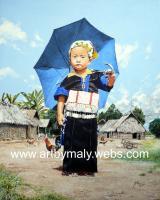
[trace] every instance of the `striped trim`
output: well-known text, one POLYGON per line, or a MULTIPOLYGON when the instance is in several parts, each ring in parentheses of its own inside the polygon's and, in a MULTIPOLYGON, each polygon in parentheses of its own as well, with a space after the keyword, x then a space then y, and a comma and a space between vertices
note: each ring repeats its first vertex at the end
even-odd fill
POLYGON ((93 93, 91 91, 90 100, 89 104, 91 105, 92 103, 92 99, 93 93))
POLYGON ((85 119, 92 119, 97 117, 97 114, 92 114, 84 113, 80 113, 76 112, 66 111, 65 114, 66 117, 80 118, 85 119))

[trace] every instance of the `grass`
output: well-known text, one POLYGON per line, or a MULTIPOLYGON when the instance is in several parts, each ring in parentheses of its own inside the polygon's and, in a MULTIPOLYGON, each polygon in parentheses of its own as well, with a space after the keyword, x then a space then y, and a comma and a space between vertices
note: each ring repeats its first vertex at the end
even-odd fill
POLYGON ((49 194, 42 194, 39 192, 38 192, 39 194, 37 196, 37 191, 39 191, 35 187, 34 190, 36 193, 36 195, 32 197, 27 197, 21 193, 25 193, 22 190, 23 187, 28 187, 33 189, 33 187, 31 185, 27 184, 25 184, 23 180, 15 174, 11 172, 7 171, 3 165, 0 165, 0 200, 68 200, 70 199, 55 193, 49 194), (17 191, 21 191, 20 193, 17 191))
POLYGON ((143 160, 150 161, 152 161, 158 164, 160 164, 160 139, 149 139, 151 140, 147 140, 142 142, 142 146, 140 150, 143 151, 148 151, 148 158, 146 157, 147 158, 143 158, 143 160))
POLYGON ((144 173, 140 173, 139 176, 146 176, 146 174, 144 173))
POLYGON ((5 170, 4 166, 1 166, 0 169, 0 199, 9 200, 12 198, 16 198, 16 189, 21 185, 22 181, 18 176, 16 176, 13 174, 5 170))
POLYGON ((131 161, 146 161, 153 162, 154 166, 152 169, 150 169, 148 173, 152 173, 154 171, 160 171, 160 139, 154 139, 156 138, 142 141, 142 144, 140 149, 139 149, 135 151, 143 152, 141 151, 146 152, 148 152, 148 156, 144 156, 144 157, 142 156, 137 158, 131 157, 133 158, 127 158, 126 154, 125 153, 122 159, 122 160, 131 161))
POLYGON ((14 200, 69 200, 64 197, 54 194, 48 194, 46 195, 41 195, 33 197, 28 198, 22 195, 18 195, 16 199, 14 200))

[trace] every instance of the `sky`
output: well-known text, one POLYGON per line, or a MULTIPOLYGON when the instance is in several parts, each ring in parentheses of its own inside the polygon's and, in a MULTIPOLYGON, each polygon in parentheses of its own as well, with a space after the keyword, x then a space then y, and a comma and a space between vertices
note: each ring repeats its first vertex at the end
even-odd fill
POLYGON ((4 92, 14 94, 21 92, 30 92, 35 89, 41 89, 41 85, 37 75, 33 68, 41 55, 49 40, 52 34, 54 29, 76 21, 85 17, 88 21, 98 29, 108 35, 116 39, 116 54, 119 66, 120 74, 116 81, 116 83, 109 96, 106 108, 113 102, 123 114, 137 106, 142 108, 146 117, 147 123, 160 116, 160 53, 160 36, 160 0, 82 0, 33 0, 12 0, 0 0, 0 96, 4 92))

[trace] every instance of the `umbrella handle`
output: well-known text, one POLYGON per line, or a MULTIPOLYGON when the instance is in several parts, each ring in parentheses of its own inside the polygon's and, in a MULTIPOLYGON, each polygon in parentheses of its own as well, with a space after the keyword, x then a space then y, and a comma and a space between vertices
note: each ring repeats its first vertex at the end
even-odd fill
POLYGON ((105 63, 105 65, 109 66, 110 69, 107 69, 103 71, 99 70, 97 70, 97 72, 101 72, 105 74, 103 75, 109 75, 115 73, 112 65, 108 63, 105 63))
POLYGON ((104 71, 104 75, 110 75, 114 73, 115 72, 109 69, 104 71))

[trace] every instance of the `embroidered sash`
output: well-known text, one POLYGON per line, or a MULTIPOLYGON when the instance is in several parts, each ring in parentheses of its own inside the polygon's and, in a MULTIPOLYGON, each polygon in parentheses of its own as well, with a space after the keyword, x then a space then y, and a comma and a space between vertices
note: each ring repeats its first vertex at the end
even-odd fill
POLYGON ((74 111, 88 113, 97 113, 98 109, 99 94, 93 92, 79 91, 71 90, 70 89, 68 98, 65 104, 65 110, 70 111, 74 111))

